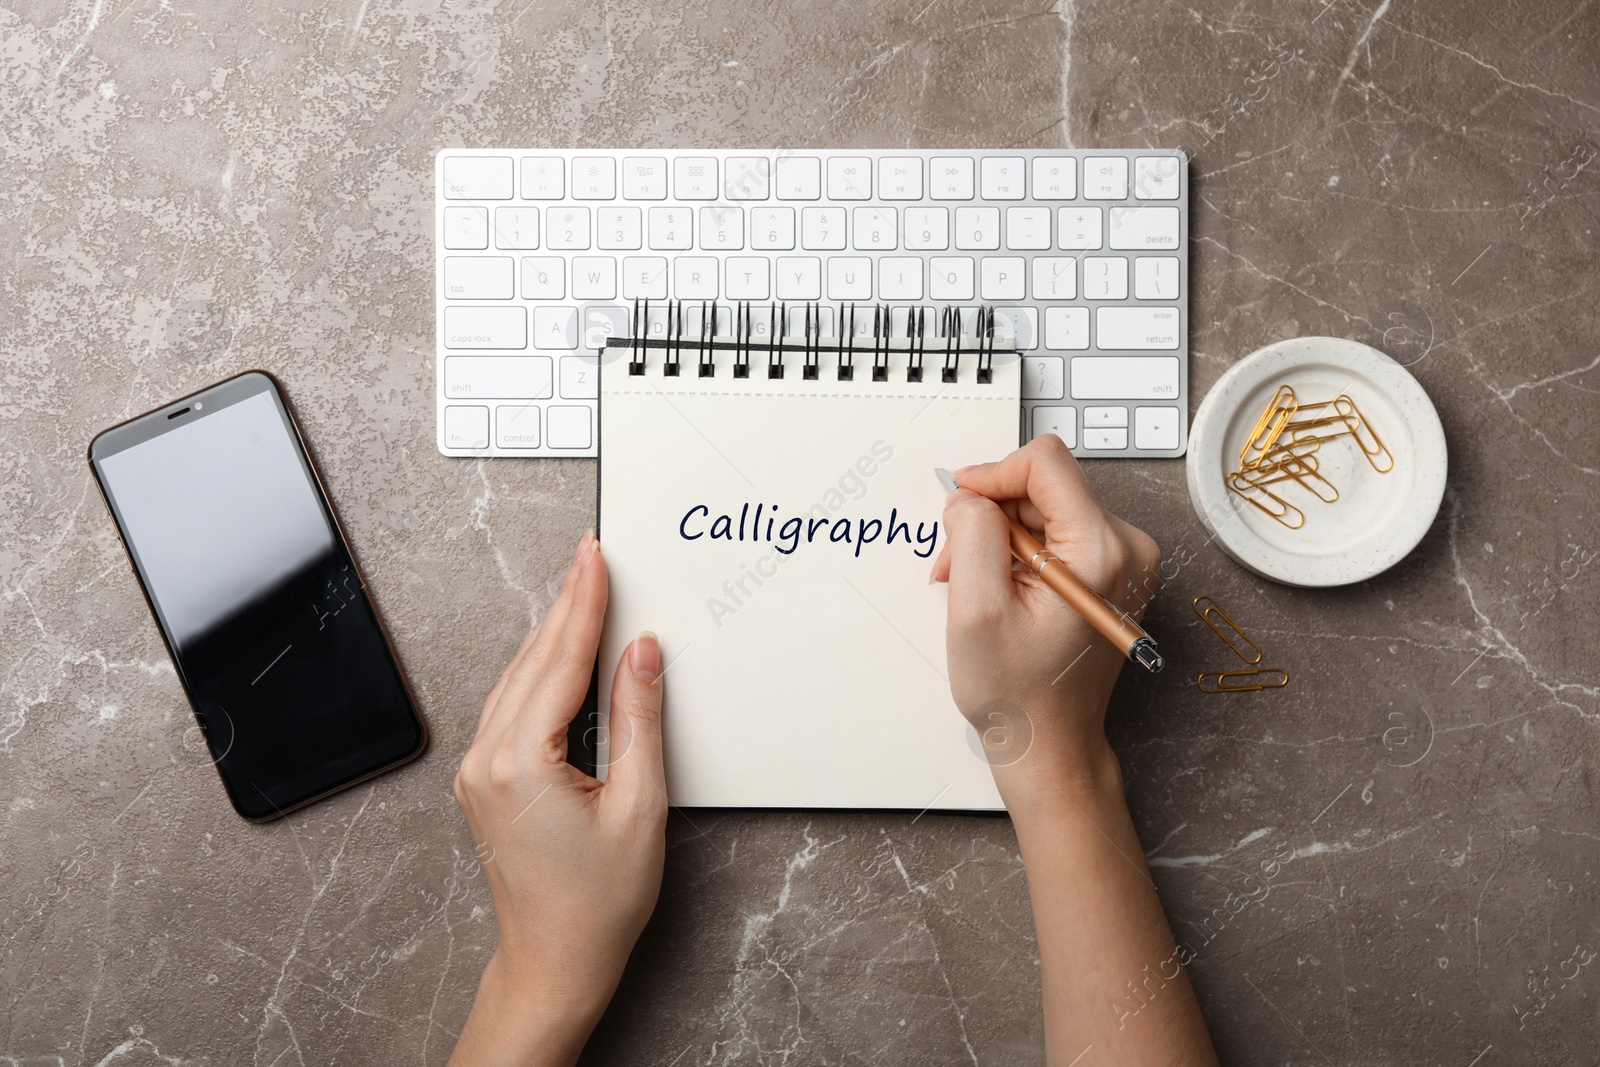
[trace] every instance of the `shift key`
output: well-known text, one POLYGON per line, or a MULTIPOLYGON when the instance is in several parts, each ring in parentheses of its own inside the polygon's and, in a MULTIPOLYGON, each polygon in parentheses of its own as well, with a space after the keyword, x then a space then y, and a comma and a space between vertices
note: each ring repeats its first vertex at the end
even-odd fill
POLYGON ((525 349, 527 345, 527 321, 525 308, 517 307, 484 307, 467 306, 444 308, 444 340, 446 349, 525 349))
POLYGON ((552 396, 552 358, 545 356, 450 356, 445 359, 445 396, 450 399, 544 399, 552 396))

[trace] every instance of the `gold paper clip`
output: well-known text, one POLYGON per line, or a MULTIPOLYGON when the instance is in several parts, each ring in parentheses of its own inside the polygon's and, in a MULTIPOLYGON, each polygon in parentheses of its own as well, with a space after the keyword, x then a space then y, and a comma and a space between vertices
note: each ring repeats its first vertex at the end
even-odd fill
POLYGON ((1209 596, 1195 597, 1191 604, 1198 616, 1211 628, 1213 632, 1245 662, 1256 666, 1261 662, 1263 655, 1261 648, 1245 634, 1236 622, 1209 596), (1214 619, 1213 615, 1220 620, 1243 642, 1253 651, 1253 657, 1242 648, 1235 641, 1214 619))
POLYGON ((1289 680, 1288 671, 1278 668, 1251 668, 1238 670, 1201 672, 1197 679, 1198 688, 1203 692, 1212 693, 1245 692, 1285 686, 1289 680), (1255 681, 1248 684, 1231 684, 1228 679, 1275 679, 1255 681), (1213 684, 1208 687, 1206 679, 1213 679, 1213 684))
POLYGON ((1319 474, 1315 460, 1295 456, 1279 448, 1268 456, 1269 462, 1264 462, 1254 470, 1242 472, 1237 476, 1251 487, 1261 487, 1289 480, 1294 481, 1326 503, 1333 503, 1339 499, 1338 489, 1319 474))
POLYGON ((1228 476, 1226 483, 1229 489, 1286 527, 1292 529, 1299 529, 1304 525, 1305 517, 1301 510, 1262 486, 1248 482, 1240 472, 1234 472, 1228 476), (1259 494, 1271 500, 1277 507, 1270 506, 1257 499, 1255 494, 1259 494))
POLYGON ((1293 389, 1286 384, 1278 387, 1247 439, 1239 455, 1239 464, 1242 469, 1253 467, 1266 452, 1270 451, 1285 428, 1295 416, 1299 406, 1293 389))
POLYGON ((1351 426, 1350 432, 1375 471, 1386 473, 1394 468, 1394 458, 1373 429, 1347 394, 1340 394, 1335 400, 1336 410, 1343 411, 1337 404, 1342 400, 1350 409, 1351 426), (1362 429, 1371 437, 1372 447, 1368 447, 1367 441, 1362 436, 1362 429), (1381 456, 1384 461, 1382 465, 1377 458, 1381 456))

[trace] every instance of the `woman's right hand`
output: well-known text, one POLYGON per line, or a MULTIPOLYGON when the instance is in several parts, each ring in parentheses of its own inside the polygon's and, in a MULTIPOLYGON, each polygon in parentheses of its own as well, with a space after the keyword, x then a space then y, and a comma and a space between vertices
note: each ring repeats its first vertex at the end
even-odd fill
POLYGON ((1125 656, 1096 631, 1053 590, 1011 556, 1007 517, 1016 519, 1089 585, 1136 619, 1155 590, 1160 551, 1151 536, 1101 509, 1079 465, 1058 436, 1045 434, 1000 461, 956 470, 961 488, 949 495, 945 505, 946 546, 935 561, 932 578, 950 582, 946 648, 955 703, 984 739, 1003 794, 1038 767, 1051 777, 1103 774, 1109 753, 1103 729, 1106 703, 1125 656))

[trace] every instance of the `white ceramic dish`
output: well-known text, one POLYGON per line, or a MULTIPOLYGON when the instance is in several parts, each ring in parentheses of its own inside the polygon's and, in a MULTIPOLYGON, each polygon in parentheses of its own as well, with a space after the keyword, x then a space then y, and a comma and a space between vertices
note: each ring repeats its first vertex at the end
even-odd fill
POLYGON ((1365 580, 1393 566, 1418 544, 1437 515, 1447 475, 1447 449, 1438 414, 1420 384, 1399 364, 1373 347, 1344 339, 1313 337, 1281 341, 1260 349, 1226 372, 1202 402, 1191 427, 1187 461, 1188 488, 1196 513, 1223 550, 1244 567, 1275 582, 1304 587, 1336 586, 1365 580), (1295 482, 1272 487, 1305 514, 1302 528, 1289 529, 1229 489, 1224 478, 1238 467, 1239 452, 1278 386, 1291 385, 1302 404, 1348 393, 1394 458, 1393 468, 1385 474, 1375 471, 1356 442, 1348 436, 1322 442, 1316 456, 1320 472, 1338 491, 1338 500, 1325 504, 1295 482))

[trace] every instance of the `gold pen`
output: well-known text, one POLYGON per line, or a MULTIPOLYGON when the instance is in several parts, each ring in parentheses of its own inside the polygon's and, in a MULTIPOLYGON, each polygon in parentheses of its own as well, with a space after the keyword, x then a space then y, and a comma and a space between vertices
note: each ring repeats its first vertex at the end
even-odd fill
MULTIPOLYGON (((1139 625, 1081 580, 1068 565, 1033 538, 1020 524, 1008 518, 1012 554, 1056 592, 1094 628, 1128 657, 1153 673, 1159 672, 1165 664, 1155 642, 1139 625)), ((948 470, 936 468, 935 474, 948 493, 961 488, 948 470)))

